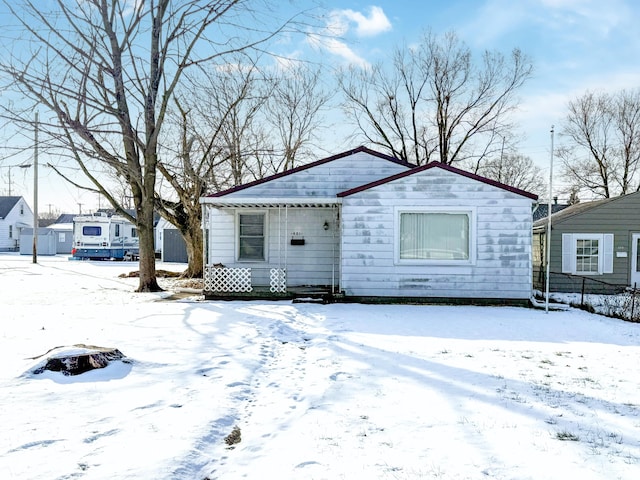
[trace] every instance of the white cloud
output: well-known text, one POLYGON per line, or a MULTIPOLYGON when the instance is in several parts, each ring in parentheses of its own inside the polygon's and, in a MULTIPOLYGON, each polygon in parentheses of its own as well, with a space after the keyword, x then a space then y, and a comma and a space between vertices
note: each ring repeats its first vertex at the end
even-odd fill
POLYGON ((350 64, 366 68, 371 64, 356 52, 349 46, 347 38, 353 30, 356 37, 371 37, 392 29, 391 23, 381 7, 371 6, 366 14, 350 9, 334 10, 330 13, 323 31, 308 36, 308 41, 313 47, 324 50, 345 60, 350 64))
POLYGON ((369 11, 369 15, 366 16, 359 12, 349 9, 337 11, 337 14, 348 21, 356 24, 356 34, 360 37, 371 37, 383 33, 392 29, 391 23, 381 8, 376 6, 372 6, 369 11))
POLYGON ((368 68, 370 64, 367 60, 361 57, 348 46, 345 42, 333 37, 312 34, 308 36, 308 42, 312 47, 324 50, 345 60, 350 64, 359 66, 363 68, 368 68))

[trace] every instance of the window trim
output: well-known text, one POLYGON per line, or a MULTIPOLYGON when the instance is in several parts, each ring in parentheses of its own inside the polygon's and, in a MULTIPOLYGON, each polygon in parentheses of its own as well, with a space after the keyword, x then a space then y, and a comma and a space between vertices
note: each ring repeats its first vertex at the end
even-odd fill
POLYGON ((561 263, 561 269, 563 273, 569 273, 574 275, 587 276, 596 276, 613 273, 613 258, 614 234, 600 233, 563 233, 561 249, 562 254, 561 263), (598 240, 598 272, 577 272, 577 244, 579 240, 598 240))
POLYGON ((268 210, 247 210, 243 209, 241 210, 236 210, 235 217, 235 257, 237 262, 242 263, 268 263, 268 250, 267 246, 268 236, 268 210), (241 258, 240 243, 240 215, 254 215, 259 214, 263 215, 263 259, 245 259, 241 258))
POLYGON ((476 264, 477 254, 477 238, 476 234, 477 218, 477 211, 476 207, 461 206, 451 206, 429 207, 428 206, 411 208, 403 207, 394 207, 394 263, 399 266, 404 265, 429 265, 468 266, 476 264), (468 238, 469 258, 464 260, 448 259, 400 259, 400 253, 401 215, 407 213, 424 213, 429 214, 434 213, 467 214, 469 227, 468 238))

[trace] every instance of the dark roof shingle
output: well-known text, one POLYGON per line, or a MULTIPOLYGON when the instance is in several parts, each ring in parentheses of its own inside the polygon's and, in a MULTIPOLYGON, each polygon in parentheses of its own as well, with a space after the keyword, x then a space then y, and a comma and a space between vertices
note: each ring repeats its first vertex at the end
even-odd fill
POLYGON ((18 196, 2 196, 0 199, 0 218, 4 219, 10 212, 14 208, 17 203, 22 197, 18 196))

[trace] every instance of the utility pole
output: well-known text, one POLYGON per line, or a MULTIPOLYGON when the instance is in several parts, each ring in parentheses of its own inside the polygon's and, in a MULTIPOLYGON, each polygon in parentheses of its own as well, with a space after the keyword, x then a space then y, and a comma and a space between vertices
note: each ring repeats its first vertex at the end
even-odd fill
POLYGON ((34 206, 33 229, 33 250, 32 263, 37 264, 37 253, 38 231, 38 127, 38 111, 35 114, 35 134, 34 157, 34 206))
POLYGON ((552 221, 551 223, 552 209, 553 183, 553 171, 554 149, 554 127, 552 124, 550 133, 551 137, 550 169, 549 178, 549 193, 547 219, 547 229, 545 237, 546 245, 546 268, 545 291, 545 312, 548 313, 549 309, 550 281, 550 266, 551 244, 551 233, 552 221))

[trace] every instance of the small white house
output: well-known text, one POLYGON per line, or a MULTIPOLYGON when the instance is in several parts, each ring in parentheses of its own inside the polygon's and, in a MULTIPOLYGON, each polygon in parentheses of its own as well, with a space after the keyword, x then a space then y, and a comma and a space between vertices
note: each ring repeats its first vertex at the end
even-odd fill
POLYGON ((205 228, 208 233, 205 256, 205 295, 209 297, 230 296, 289 295, 302 287, 324 288, 332 294, 362 300, 413 298, 528 301, 532 294, 532 206, 536 195, 436 162, 417 167, 360 146, 356 149, 265 179, 202 198, 205 228))
POLYGON ((0 251, 19 251, 20 245, 20 236, 23 229, 28 228, 33 228, 33 213, 24 198, 20 196, 2 196, 0 199, 0 251))

